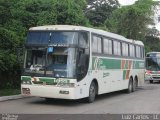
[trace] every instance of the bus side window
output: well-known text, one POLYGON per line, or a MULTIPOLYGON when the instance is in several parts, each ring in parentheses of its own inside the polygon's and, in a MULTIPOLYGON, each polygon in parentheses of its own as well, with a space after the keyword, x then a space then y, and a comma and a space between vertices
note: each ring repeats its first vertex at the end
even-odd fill
POLYGON ((129 56, 129 53, 128 48, 129 48, 127 43, 122 43, 122 55, 125 56, 129 56))
POLYGON ((129 51, 130 57, 135 57, 135 46, 131 44, 129 46, 129 51))
POLYGON ((145 48, 141 47, 141 58, 144 58, 144 49, 145 48))
POLYGON ((92 38, 92 52, 95 53, 102 53, 102 38, 97 35, 93 35, 92 38))
POLYGON ((119 55, 120 57, 121 53, 121 46, 120 42, 116 41, 113 41, 114 49, 114 55, 119 55))
POLYGON ((105 51, 102 51, 106 54, 110 54, 111 56, 112 52, 112 40, 110 40, 106 38, 104 38, 103 41, 103 50, 105 51))

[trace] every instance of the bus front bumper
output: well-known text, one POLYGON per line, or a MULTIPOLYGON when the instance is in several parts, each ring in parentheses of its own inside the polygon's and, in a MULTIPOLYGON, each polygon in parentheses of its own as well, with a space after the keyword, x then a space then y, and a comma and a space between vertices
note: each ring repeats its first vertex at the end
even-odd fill
POLYGON ((151 80, 156 81, 160 81, 160 75, 146 75, 145 77, 145 81, 150 81, 151 80))
POLYGON ((35 85, 34 85, 21 85, 21 91, 22 95, 33 96, 48 98, 52 98, 67 99, 78 99, 76 95, 76 88, 72 87, 74 88, 69 88, 69 87, 67 88, 52 86, 35 85))

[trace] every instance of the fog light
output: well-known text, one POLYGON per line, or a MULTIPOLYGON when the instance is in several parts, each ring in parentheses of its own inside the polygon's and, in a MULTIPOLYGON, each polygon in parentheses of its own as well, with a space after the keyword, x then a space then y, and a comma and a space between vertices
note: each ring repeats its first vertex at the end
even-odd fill
POLYGON ((30 93, 30 89, 28 88, 22 88, 22 93, 26 95, 29 95, 30 93))

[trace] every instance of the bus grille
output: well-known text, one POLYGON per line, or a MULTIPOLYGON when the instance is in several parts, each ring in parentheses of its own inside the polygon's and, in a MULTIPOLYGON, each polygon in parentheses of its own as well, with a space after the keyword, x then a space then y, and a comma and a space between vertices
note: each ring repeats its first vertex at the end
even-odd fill
POLYGON ((159 79, 160 81, 160 77, 153 77, 153 79, 159 79))

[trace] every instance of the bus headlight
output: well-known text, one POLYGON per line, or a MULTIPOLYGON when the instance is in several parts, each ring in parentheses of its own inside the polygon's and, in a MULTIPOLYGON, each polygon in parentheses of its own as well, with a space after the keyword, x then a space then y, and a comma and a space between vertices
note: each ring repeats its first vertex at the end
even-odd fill
POLYGON ((21 84, 31 85, 31 81, 23 81, 22 79, 21 84))
POLYGON ((75 87, 75 83, 58 83, 57 86, 62 87, 75 87))
POLYGON ((147 75, 151 75, 152 73, 152 71, 148 70, 146 70, 145 73, 147 75))

